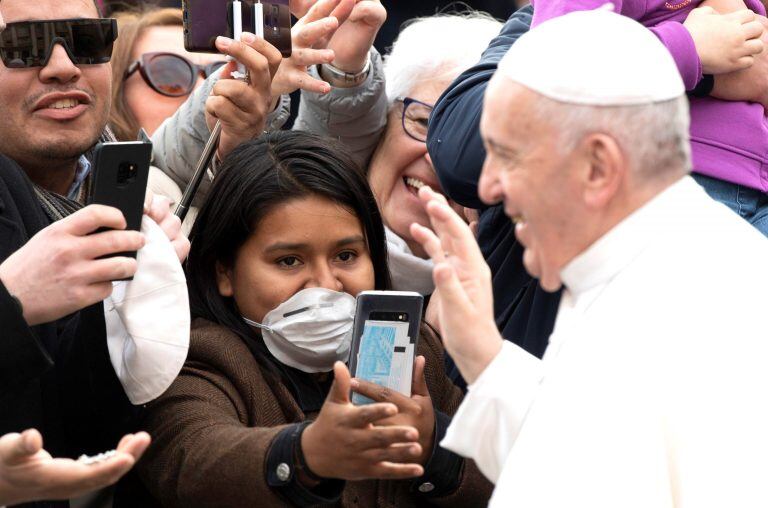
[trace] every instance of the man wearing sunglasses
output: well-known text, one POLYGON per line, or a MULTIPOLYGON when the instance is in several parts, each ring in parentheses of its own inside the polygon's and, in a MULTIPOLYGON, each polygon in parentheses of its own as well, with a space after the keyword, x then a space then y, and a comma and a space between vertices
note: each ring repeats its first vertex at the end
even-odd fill
MULTIPOLYGON (((69 217, 70 213, 83 206, 90 182, 89 150, 98 140, 110 138, 106 126, 110 106, 111 70, 108 62, 117 30, 112 20, 101 19, 92 0, 0 0, 0 15, 5 21, 0 41, 0 153, 13 159, 25 172, 0 158, 0 188, 7 191, 0 203, 0 317, 4 330, 0 344, 0 434, 35 427, 41 431, 52 455, 75 456, 80 453, 94 454, 114 446, 134 412, 109 362, 102 299, 111 289, 111 281, 131 274, 136 268, 134 260, 110 261, 82 254, 110 234, 106 253, 140 249, 143 240, 135 232, 119 231, 87 235, 100 226, 121 228, 113 215, 95 207, 86 207, 69 217), (23 245, 42 229, 48 240, 23 245), (34 306, 42 301, 41 308, 55 311, 33 317, 34 306), (48 290, 57 280, 63 283, 67 291, 48 290), (27 296, 34 285, 38 290, 34 301, 27 296)), ((238 136, 249 138, 263 129, 264 121, 257 109, 234 105, 231 96, 249 104, 259 104, 261 95, 269 96, 269 82, 279 56, 268 59, 246 44, 232 44, 231 53, 246 65, 254 78, 252 84, 231 83, 209 110, 225 124, 223 139, 235 144, 238 136)), ((178 220, 154 206, 150 214, 174 242, 180 257, 185 256, 186 239, 179 234, 178 220)), ((58 506, 50 502, 40 506, 58 506)))

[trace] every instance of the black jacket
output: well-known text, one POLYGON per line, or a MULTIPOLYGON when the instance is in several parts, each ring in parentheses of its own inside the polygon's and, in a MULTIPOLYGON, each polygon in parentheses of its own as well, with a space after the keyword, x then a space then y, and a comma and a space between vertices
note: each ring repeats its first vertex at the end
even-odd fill
MULTIPOLYGON (((478 182, 485 156, 485 152, 480 135, 479 126, 485 90, 501 59, 516 40, 530 28, 533 8, 527 7, 513 14, 504 26, 500 34, 490 44, 479 63, 458 77, 441 97, 430 120, 428 148, 443 189, 451 198, 464 206, 481 210, 478 241, 492 272, 497 325, 505 339, 512 341, 538 357, 542 357, 553 329, 561 293, 548 293, 542 290, 537 281, 529 276, 522 263, 523 247, 516 241, 513 224, 500 205, 488 208, 478 197, 478 182)), ((515 121, 512 113, 509 121, 515 121)))
MULTIPOLYGON (((55 456, 75 457, 82 453, 93 454, 114 448, 135 414, 110 363, 102 303, 94 305, 56 322, 30 328, 24 320, 17 303, 0 282, 0 435, 36 427, 43 435, 45 448, 55 456)), ((26 175, 12 162, 0 155, 0 263, 22 246, 48 223, 26 175)), ((67 506, 67 503, 38 503, 34 506, 67 506)))

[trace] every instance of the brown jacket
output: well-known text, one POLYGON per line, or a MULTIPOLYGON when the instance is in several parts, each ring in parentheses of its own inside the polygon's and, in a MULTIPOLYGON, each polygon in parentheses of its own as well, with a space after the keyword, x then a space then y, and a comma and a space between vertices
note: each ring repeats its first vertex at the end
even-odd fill
MULTIPOLYGON (((289 424, 300 422, 316 415, 304 415, 287 387, 274 375, 260 367, 245 343, 228 329, 203 320, 197 320, 193 326, 188 360, 178 378, 164 395, 148 407, 145 427, 153 437, 152 445, 139 465, 139 474, 151 493, 166 507, 283 507, 289 504, 266 483, 265 466, 268 451, 275 436, 289 424)), ((412 493, 410 481, 369 481, 347 482, 338 507, 383 507, 401 508, 430 505, 465 507, 486 506, 493 487, 470 461, 465 461, 459 489, 448 496, 428 502, 412 493)), ((442 346, 433 337, 423 337, 418 346, 419 353, 426 358, 426 378, 435 408, 449 415, 454 414, 462 399, 462 394, 445 375, 442 346)))

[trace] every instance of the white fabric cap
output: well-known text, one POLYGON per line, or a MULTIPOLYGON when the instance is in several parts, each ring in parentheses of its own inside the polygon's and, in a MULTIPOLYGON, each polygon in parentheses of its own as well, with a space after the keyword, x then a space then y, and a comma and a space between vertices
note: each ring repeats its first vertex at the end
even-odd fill
POLYGON ((135 405, 144 404, 160 396, 176 379, 186 359, 189 346, 191 320, 186 279, 176 253, 168 238, 160 227, 146 215, 142 219, 141 230, 147 241, 137 255, 137 270, 132 281, 113 283, 113 294, 105 302, 105 317, 110 358, 114 369, 130 401, 135 405))
POLYGON ((685 94, 684 84, 671 54, 655 35, 636 21, 603 8, 594 10, 573 12, 545 22, 526 33, 514 44, 499 64, 498 73, 550 99, 572 104, 607 106, 639 105, 672 100, 685 94))

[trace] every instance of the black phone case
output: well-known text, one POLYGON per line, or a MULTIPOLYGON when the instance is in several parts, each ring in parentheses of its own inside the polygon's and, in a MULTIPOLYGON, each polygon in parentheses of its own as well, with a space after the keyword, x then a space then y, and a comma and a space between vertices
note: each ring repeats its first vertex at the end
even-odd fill
POLYGON ((267 0, 262 2, 264 13, 264 39, 271 44, 281 52, 283 58, 290 58, 292 53, 291 22, 291 15, 289 5, 289 0, 267 0))
POLYGON ((415 358, 419 335, 424 297, 422 295, 414 292, 384 291, 364 291, 357 296, 357 306, 354 320, 352 345, 350 349, 349 368, 353 378, 356 374, 359 350, 365 324, 372 313, 407 313, 409 317, 409 324, 408 331, 410 342, 414 345, 413 349, 415 358))
MULTIPOLYGON (((110 206, 121 210, 127 222, 127 229, 140 232, 152 150, 152 144, 144 142, 115 142, 96 145, 94 159, 94 178, 92 183, 90 203, 110 206)), ((112 254, 112 256, 136 257, 136 252, 112 254)))
MULTIPOLYGON (((182 0, 185 49, 190 52, 219 53, 215 46, 217 36, 233 37, 232 16, 232 3, 228 0, 182 0)), ((264 39, 277 48, 285 59, 292 55, 291 18, 289 0, 270 0, 262 2, 264 14, 264 39)), ((255 32, 253 13, 253 0, 242 0, 242 15, 243 31, 255 32)))

